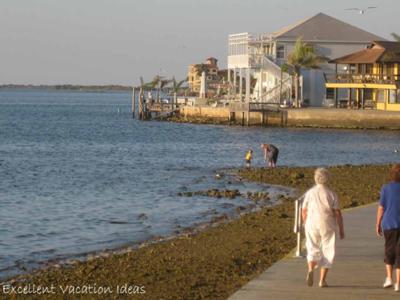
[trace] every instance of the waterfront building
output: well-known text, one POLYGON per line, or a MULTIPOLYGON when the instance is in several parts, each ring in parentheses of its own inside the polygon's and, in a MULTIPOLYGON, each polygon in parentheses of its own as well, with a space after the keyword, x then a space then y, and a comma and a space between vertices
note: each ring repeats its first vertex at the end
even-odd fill
POLYGON ((342 57, 336 58, 330 62, 335 65, 335 72, 334 76, 328 77, 326 83, 327 95, 336 106, 343 106, 361 108, 375 108, 381 110, 400 111, 400 42, 379 41, 375 41, 366 49, 361 50, 342 57))
POLYGON ((208 57, 205 63, 197 64, 193 64, 189 66, 188 75, 188 83, 190 91, 197 93, 200 91, 202 73, 205 72, 206 76, 207 84, 212 86, 213 82, 218 82, 220 79, 219 72, 219 68, 217 62, 219 61, 213 57, 208 57))
POLYGON ((301 103, 313 106, 320 106, 329 104, 325 85, 325 74, 330 75, 335 73, 335 66, 328 63, 328 61, 369 47, 372 40, 385 40, 378 36, 322 13, 320 13, 312 17, 272 33, 266 33, 256 36, 247 33, 229 34, 228 68, 234 75, 228 72, 228 78, 231 99, 258 102, 281 103, 292 98, 293 88, 293 78, 280 68, 287 62, 288 56, 293 50, 297 39, 301 38, 305 42, 313 47, 317 54, 326 58, 326 62, 321 64, 319 69, 301 70, 301 103), (256 81, 253 91, 251 91, 251 77, 256 81))

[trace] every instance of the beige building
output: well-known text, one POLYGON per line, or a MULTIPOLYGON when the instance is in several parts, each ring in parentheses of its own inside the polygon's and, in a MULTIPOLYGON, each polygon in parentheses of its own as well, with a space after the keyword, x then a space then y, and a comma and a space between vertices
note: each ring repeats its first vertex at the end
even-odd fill
POLYGON ((218 60, 213 57, 208 57, 205 63, 198 64, 194 64, 189 66, 188 75, 188 83, 190 91, 198 93, 200 90, 201 78, 203 70, 206 75, 206 80, 207 86, 212 90, 215 84, 221 81, 220 71, 217 64, 218 60))

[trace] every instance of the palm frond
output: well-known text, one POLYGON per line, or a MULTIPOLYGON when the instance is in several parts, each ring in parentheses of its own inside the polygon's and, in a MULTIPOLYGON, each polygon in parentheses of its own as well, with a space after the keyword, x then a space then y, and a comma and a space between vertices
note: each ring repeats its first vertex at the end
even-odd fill
POLYGON ((327 60, 326 58, 317 54, 313 46, 304 42, 300 37, 296 42, 295 46, 292 52, 288 56, 288 63, 294 70, 294 72, 298 74, 302 68, 314 68, 312 69, 319 68, 320 64, 327 60))
POLYGON ((396 34, 397 33, 393 33, 391 34, 394 39, 398 42, 400 43, 400 35, 396 34))

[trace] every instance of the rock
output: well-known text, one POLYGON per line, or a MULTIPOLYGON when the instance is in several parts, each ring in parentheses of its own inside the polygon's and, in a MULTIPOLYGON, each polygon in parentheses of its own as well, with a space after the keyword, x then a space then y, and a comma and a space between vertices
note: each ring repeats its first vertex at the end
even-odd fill
POLYGON ((237 208, 235 209, 237 213, 239 213, 247 209, 245 208, 247 207, 241 206, 237 206, 239 207, 235 207, 237 208))
POLYGON ((148 216, 144 213, 140 213, 142 214, 139 214, 137 218, 140 220, 147 220, 148 218, 148 216))
POLYGON ((282 213, 280 216, 280 218, 284 218, 284 219, 289 217, 286 213, 282 213))
POLYGON ((293 180, 296 180, 301 179, 305 177, 304 174, 305 173, 298 172, 294 172, 290 174, 290 178, 293 180))

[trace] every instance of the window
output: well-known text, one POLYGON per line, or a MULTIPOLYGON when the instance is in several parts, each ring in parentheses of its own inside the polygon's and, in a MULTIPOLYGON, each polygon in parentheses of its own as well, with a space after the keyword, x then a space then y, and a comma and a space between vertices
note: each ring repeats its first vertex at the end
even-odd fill
POLYGON ((373 100, 373 91, 374 90, 370 89, 366 88, 368 89, 364 89, 364 99, 367 100, 373 100))
POLYGON ((386 90, 385 90, 379 89, 381 90, 377 90, 376 93, 376 99, 378 103, 384 103, 385 101, 385 96, 386 90))
POLYGON ((357 64, 357 73, 359 74, 363 74, 364 72, 364 65, 362 64, 357 64))
POLYGON ((277 50, 276 57, 279 59, 284 59, 285 57, 285 46, 283 45, 277 45, 277 50))
POLYGON ((396 90, 389 90, 389 104, 396 104, 400 103, 400 90, 398 89, 396 90))
POLYGON ((326 99, 334 99, 334 97, 335 93, 334 88, 327 88, 326 91, 326 99))
POLYGON ((373 72, 373 64, 366 64, 365 67, 365 74, 372 74, 373 72))

